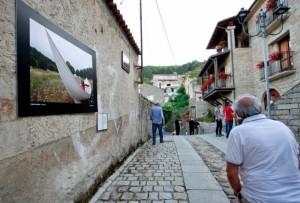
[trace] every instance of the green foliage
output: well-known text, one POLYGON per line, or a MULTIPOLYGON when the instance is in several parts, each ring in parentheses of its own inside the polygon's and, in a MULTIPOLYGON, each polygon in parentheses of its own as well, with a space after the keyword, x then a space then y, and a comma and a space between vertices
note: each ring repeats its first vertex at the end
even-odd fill
POLYGON ((189 105, 189 97, 186 93, 185 89, 183 85, 181 85, 177 90, 176 92, 177 94, 173 100, 171 101, 175 109, 178 109, 183 108, 189 105))
POLYGON ((200 67, 202 67, 204 63, 205 62, 200 62, 196 60, 195 61, 181 65, 177 66, 176 65, 164 66, 145 66, 143 70, 144 82, 149 84, 153 77, 153 74, 171 74, 175 72, 179 74, 184 74, 190 71, 196 71, 192 74, 194 75, 198 75, 196 74, 197 70, 199 74, 200 70, 200 67))
POLYGON ((170 104, 172 103, 166 103, 163 107, 163 111, 165 119, 166 123, 167 122, 172 118, 172 113, 173 115, 174 107, 170 104))
POLYGON ((49 70, 53 71, 58 72, 57 68, 55 63, 36 49, 32 47, 30 47, 30 66, 34 67, 32 68, 37 68, 45 70, 49 70))
POLYGON ((183 85, 182 85, 177 89, 176 94, 177 95, 173 98, 163 106, 163 108, 166 124, 168 130, 172 130, 174 120, 177 117, 181 118, 182 117, 188 113, 189 100, 189 96, 186 93, 185 89, 183 85))
POLYGON ((85 68, 87 69, 77 70, 75 71, 76 75, 81 77, 82 78, 87 78, 92 80, 94 75, 94 72, 92 68, 85 68))
POLYGON ((203 122, 214 122, 215 120, 214 113, 213 115, 213 110, 212 109, 208 109, 207 115, 203 117, 200 118, 200 121, 203 122))
POLYGON ((188 73, 189 78, 197 78, 199 74, 201 69, 203 68, 204 64, 203 62, 200 64, 201 65, 192 70, 188 73))

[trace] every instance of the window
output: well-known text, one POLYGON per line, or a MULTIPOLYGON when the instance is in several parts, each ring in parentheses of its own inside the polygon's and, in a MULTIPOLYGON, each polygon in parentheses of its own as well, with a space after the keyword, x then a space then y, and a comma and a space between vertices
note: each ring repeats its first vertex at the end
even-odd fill
POLYGON ((282 70, 285 70, 291 68, 291 59, 290 42, 290 37, 291 36, 287 35, 279 41, 278 40, 278 45, 279 51, 281 54, 281 64, 282 70))

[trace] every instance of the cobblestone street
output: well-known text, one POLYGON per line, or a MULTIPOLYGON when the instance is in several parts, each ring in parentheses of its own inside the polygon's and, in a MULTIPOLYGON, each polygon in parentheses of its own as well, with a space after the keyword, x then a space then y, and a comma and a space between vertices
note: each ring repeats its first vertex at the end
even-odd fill
POLYGON ((206 141, 200 135, 188 137, 184 136, 166 136, 164 144, 158 144, 154 146, 149 142, 138 149, 108 181, 99 190, 90 203, 186 203, 196 203, 200 202, 211 203, 230 202, 234 202, 234 197, 226 179, 224 153, 208 142, 217 142, 219 147, 223 148, 226 142, 214 139, 212 136, 205 137, 210 141, 206 141))
POLYGON ((164 143, 153 146, 148 142, 142 147, 132 161, 127 164, 127 165, 120 174, 105 191, 96 202, 99 203, 174 203, 187 203, 187 193, 185 189, 184 184, 181 167, 174 141, 168 140, 164 143))

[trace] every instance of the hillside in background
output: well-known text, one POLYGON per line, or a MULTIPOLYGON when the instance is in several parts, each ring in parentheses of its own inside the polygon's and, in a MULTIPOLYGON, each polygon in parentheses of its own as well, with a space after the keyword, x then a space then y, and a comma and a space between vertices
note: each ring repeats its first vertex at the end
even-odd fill
POLYGON ((199 74, 200 70, 203 66, 205 62, 200 62, 196 60, 195 61, 181 65, 175 66, 177 65, 163 66, 145 66, 143 70, 144 82, 149 84, 153 77, 153 74, 171 74, 175 72, 178 74, 184 74, 188 73, 190 78, 198 77, 196 76, 199 74))

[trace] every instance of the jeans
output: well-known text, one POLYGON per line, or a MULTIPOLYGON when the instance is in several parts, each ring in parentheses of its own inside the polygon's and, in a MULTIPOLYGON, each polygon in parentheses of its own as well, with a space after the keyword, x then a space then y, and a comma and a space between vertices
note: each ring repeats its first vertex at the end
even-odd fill
POLYGON ((221 120, 216 120, 216 136, 222 136, 222 120, 220 119, 221 120))
POLYGON ((226 121, 226 138, 228 138, 231 130, 233 126, 233 120, 229 120, 231 121, 226 121))
POLYGON ((156 143, 156 133, 157 129, 159 130, 160 142, 161 143, 163 143, 163 135, 162 128, 162 124, 158 124, 152 123, 152 144, 155 145, 156 143))

